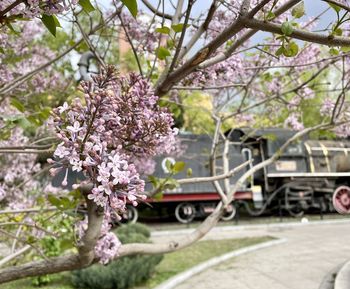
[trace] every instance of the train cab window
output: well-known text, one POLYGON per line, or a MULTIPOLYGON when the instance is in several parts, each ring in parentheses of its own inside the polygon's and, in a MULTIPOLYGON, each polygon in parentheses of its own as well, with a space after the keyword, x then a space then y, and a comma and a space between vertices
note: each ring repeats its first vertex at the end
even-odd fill
POLYGON ((286 150, 286 154, 291 155, 298 155, 303 153, 302 147, 300 143, 296 143, 298 144, 292 144, 288 146, 286 150))

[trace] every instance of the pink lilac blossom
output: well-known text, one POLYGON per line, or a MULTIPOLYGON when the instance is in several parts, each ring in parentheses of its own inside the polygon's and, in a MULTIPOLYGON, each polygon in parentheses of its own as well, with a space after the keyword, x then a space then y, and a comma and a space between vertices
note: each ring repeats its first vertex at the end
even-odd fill
POLYGON ((150 25, 149 17, 141 11, 139 10, 137 18, 132 17, 129 13, 122 13, 122 17, 123 23, 128 34, 131 39, 136 50, 140 53, 144 52, 153 53, 157 47, 158 39, 162 35, 155 33, 157 23, 152 24, 150 25))
MULTIPOLYGON (((26 17, 30 17, 33 18, 38 16, 42 14, 51 15, 56 14, 60 14, 70 9, 71 5, 74 6, 78 4, 78 0, 29 0, 24 2, 17 5, 12 9, 8 12, 8 15, 22 15, 26 17)), ((4 10, 16 1, 12 0, 3 0, 0 4, 0 11, 4 10)))
MULTIPOLYGON (((133 73, 126 76, 119 76, 113 67, 109 67, 102 74, 94 77, 92 81, 82 83, 82 88, 85 94, 84 104, 80 99, 75 99, 70 106, 64 105, 54 110, 54 124, 56 128, 58 138, 62 141, 58 146, 54 154, 58 158, 57 167, 53 169, 51 173, 56 173, 60 169, 71 167, 78 171, 82 171, 93 184, 93 188, 87 197, 106 210, 114 213, 119 218, 125 210, 127 201, 137 206, 138 201, 145 198, 143 194, 144 188, 144 181, 140 179, 139 174, 133 162, 137 159, 141 161, 162 153, 169 153, 174 147, 177 130, 171 128, 173 121, 171 114, 165 109, 158 106, 156 97, 148 81, 133 73)), ((63 183, 67 183, 65 178, 63 183)))
MULTIPOLYGON (((34 174, 38 172, 41 168, 40 164, 37 163, 37 156, 33 154, 0 154, 0 176, 1 200, 6 201, 6 205, 14 208, 20 204, 26 204, 30 206, 34 203, 33 192, 42 188, 41 184, 39 181, 29 178, 34 174), (24 181, 27 181, 25 187, 19 187, 17 186, 24 181)), ((1 141, 0 147, 13 147, 27 145, 30 143, 30 139, 24 135, 24 131, 19 127, 15 127, 11 132, 11 134, 8 139, 1 141)), ((13 117, 19 114, 15 109, 11 107, 7 100, 2 103, 0 110, 0 127, 6 127, 6 118, 13 117)))
MULTIPOLYGON (((95 249, 95 253, 101 263, 106 264, 117 254, 120 243, 114 234, 108 232, 109 228, 108 222, 111 216, 119 220, 126 210, 126 204, 130 203, 135 206, 142 200, 146 198, 143 194, 145 182, 141 179, 135 165, 156 155, 172 151, 175 141, 176 129, 172 129, 173 121, 171 114, 165 108, 160 108, 157 104, 158 97, 154 95, 153 91, 149 82, 140 76, 133 73, 126 76, 119 76, 114 67, 110 66, 99 75, 92 77, 92 81, 82 83, 82 89, 84 93, 84 100, 77 98, 69 106, 66 102, 60 107, 53 110, 53 121, 58 137, 62 142, 58 145, 54 154, 58 160, 48 160, 57 166, 50 171, 55 175, 59 170, 66 169, 66 176, 62 183, 64 186, 67 182, 68 167, 84 173, 87 178, 86 183, 92 183, 93 187, 86 197, 104 209, 105 219, 95 249)), ((81 240, 87 227, 87 221, 78 224, 78 236, 81 240)))
POLYGON ((326 115, 330 116, 335 106, 335 105, 334 101, 329 98, 325 98, 322 104, 322 106, 320 110, 320 113, 323 115, 328 116, 326 115))
MULTIPOLYGON (((118 251, 121 245, 121 243, 118 238, 113 232, 109 232, 111 228, 110 224, 110 215, 107 213, 104 218, 102 224, 99 238, 94 248, 95 254, 98 257, 101 264, 106 264, 110 262, 114 257, 118 255, 118 251)), ((81 221, 76 224, 76 230, 79 241, 83 238, 88 227, 88 219, 86 216, 85 219, 81 221)))
POLYGON ((294 130, 300 131, 300 130, 304 129, 304 125, 299 121, 297 115, 293 113, 292 114, 288 116, 284 123, 286 127, 290 127, 294 130))
MULTIPOLYGON (((10 33, 7 27, 0 28, 0 46, 6 53, 0 53, 0 88, 12 82, 17 78, 26 74, 36 69, 40 66, 44 64, 50 59, 54 58, 55 54, 49 47, 40 44, 39 40, 43 34, 44 29, 37 19, 29 22, 27 21, 19 22, 17 26, 21 31, 21 36, 20 38, 12 33, 10 33)), ((29 80, 11 91, 12 94, 18 96, 28 94, 39 94, 47 92, 47 90, 56 91, 66 86, 64 79, 60 73, 52 67, 46 68, 46 70, 36 74, 29 80)))
POLYGON ((107 232, 102 238, 97 241, 95 248, 95 255, 99 258, 99 262, 102 264, 106 264, 110 262, 114 257, 118 255, 118 251, 121 245, 121 243, 115 234, 111 232, 107 232))

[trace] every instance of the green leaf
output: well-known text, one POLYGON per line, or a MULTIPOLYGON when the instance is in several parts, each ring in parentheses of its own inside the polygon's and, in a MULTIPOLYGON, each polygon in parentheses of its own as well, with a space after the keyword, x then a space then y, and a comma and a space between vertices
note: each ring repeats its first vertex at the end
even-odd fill
POLYGON ((5 53, 5 51, 1 46, 0 48, 0 53, 3 54, 5 53))
POLYGON ((60 207, 61 203, 60 199, 51 194, 48 195, 48 200, 50 203, 51 204, 56 207, 60 207))
POLYGON ((292 16, 296 18, 300 18, 305 15, 305 11, 304 2, 301 2, 292 9, 292 16))
POLYGON ((32 244, 36 242, 37 240, 35 237, 30 235, 30 236, 27 237, 27 243, 32 244))
POLYGON ((73 240, 69 239, 64 239, 60 241, 60 248, 61 250, 65 250, 69 249, 73 247, 73 240))
POLYGON ((336 12, 337 13, 339 13, 342 8, 337 5, 332 3, 328 3, 330 7, 334 9, 336 12))
POLYGON ((168 159, 166 159, 165 164, 166 167, 169 172, 172 172, 173 168, 173 166, 172 162, 168 159))
POLYGON ((157 57, 162 60, 163 60, 167 59, 165 58, 172 55, 171 54, 170 51, 166 48, 161 46, 161 48, 160 46, 157 52, 157 57))
POLYGON ((11 135, 11 130, 9 129, 4 129, 0 130, 0 139, 2 140, 6 140, 10 138, 12 134, 11 135))
POLYGON ((13 106, 19 111, 23 113, 25 111, 25 107, 24 106, 21 102, 14 98, 12 98, 10 102, 12 106, 13 106))
POLYGON ((38 117, 34 115, 29 115, 27 118, 28 121, 33 124, 37 126, 41 126, 43 124, 39 117, 38 117))
POLYGON ((15 30, 11 23, 10 22, 6 22, 6 26, 10 29, 10 31, 17 35, 19 35, 19 32, 15 30))
POLYGON ((184 170, 185 166, 186 166, 185 162, 181 161, 178 161, 180 162, 176 162, 173 166, 173 169, 174 173, 178 173, 184 170))
POLYGON ((169 179, 166 184, 164 184, 163 188, 166 189, 170 189, 170 190, 174 189, 179 186, 178 182, 174 179, 169 179))
POLYGON ((52 15, 55 23, 56 27, 60 27, 61 28, 62 27, 58 19, 55 15, 52 15))
POLYGON ((350 47, 344 47, 346 46, 342 47, 341 46, 341 51, 346 53, 349 52, 350 52, 350 47))
POLYGON ((284 47, 282 46, 278 49, 277 50, 275 53, 277 57, 278 56, 282 55, 284 51, 284 47))
POLYGON ((44 121, 48 119, 50 115, 51 111, 51 108, 47 107, 43 108, 42 108, 39 113, 38 115, 40 119, 40 120, 44 121))
MULTIPOLYGON (((184 24, 182 23, 177 24, 171 25, 172 30, 177 33, 182 32, 184 24)), ((185 26, 188 27, 189 27, 189 25, 185 26)))
POLYGON ((335 56, 339 55, 339 50, 335 48, 333 48, 329 49, 329 51, 330 55, 335 56))
POLYGON ((160 192, 152 196, 152 198, 158 201, 162 200, 163 198, 163 192, 160 192))
POLYGON ((266 20, 268 20, 268 21, 272 20, 276 17, 275 13, 274 13, 271 11, 269 11, 266 16, 266 20))
POLYGON ((138 0, 121 0, 121 1, 128 9, 133 16, 135 19, 136 17, 138 12, 137 1, 138 0))
POLYGON ((284 35, 288 36, 292 34, 293 32, 293 27, 291 23, 292 22, 287 21, 283 23, 281 27, 281 30, 284 35))
POLYGON ((297 55, 299 50, 299 49, 298 45, 294 42, 291 42, 289 43, 285 46, 284 47, 283 55, 287 57, 293 57, 297 55))
POLYGON ((342 36, 343 32, 344 31, 340 28, 336 28, 336 29, 332 31, 332 34, 338 36, 342 36))
POLYGON ((150 181, 153 186, 153 187, 157 187, 158 186, 158 182, 157 178, 152 175, 151 175, 149 176, 148 177, 149 181, 150 181))
POLYGON ((163 34, 169 35, 170 31, 170 28, 166 26, 161 27, 154 30, 157 32, 163 34))
POLYGON ((170 49, 174 48, 175 44, 174 40, 170 38, 168 39, 167 40, 167 47, 170 49))
POLYGON ((79 0, 79 4, 85 12, 89 14, 90 13, 95 10, 94 6, 91 4, 90 0, 79 0))
POLYGON ((193 172, 192 173, 192 168, 188 168, 187 171, 187 177, 191 177, 193 172))
POLYGON ((41 20, 46 27, 50 32, 52 35, 56 37, 56 27, 60 27, 60 25, 57 18, 53 15, 49 15, 43 14, 41 20))

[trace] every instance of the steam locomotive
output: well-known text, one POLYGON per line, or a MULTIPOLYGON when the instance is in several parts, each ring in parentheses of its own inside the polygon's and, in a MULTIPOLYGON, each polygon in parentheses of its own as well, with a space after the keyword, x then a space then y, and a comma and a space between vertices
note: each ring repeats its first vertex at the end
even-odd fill
MULTIPOLYGON (((313 140, 306 137, 290 144, 280 155, 279 159, 274 163, 258 171, 241 187, 234 193, 234 199, 222 217, 223 221, 235 218, 236 208, 240 204, 251 216, 256 216, 277 210, 287 212, 293 216, 300 216, 305 212, 311 209, 317 209, 323 212, 334 211, 332 203, 332 196, 335 190, 340 187, 350 193, 350 140, 313 140)), ((166 190, 161 198, 157 199, 149 198, 146 203, 136 208, 129 206, 128 219, 134 222, 138 217, 138 212, 150 206, 155 210, 173 215, 182 223, 189 223, 196 217, 202 217, 211 213, 220 199, 213 183, 206 183, 184 184, 172 190, 166 190)), ((229 178, 229 188, 233 186, 246 170, 272 156, 296 132, 290 130, 277 128, 261 129, 240 128, 228 131, 225 136, 229 139, 228 156, 230 170, 247 161, 251 161, 247 167, 229 178)), ((211 151, 212 139, 206 135, 180 134, 182 144, 186 147, 185 152, 175 161, 184 161, 193 173, 191 177, 205 177, 210 176, 209 156, 211 151)), ((158 159, 154 176, 161 177, 166 177, 167 173, 166 162, 175 162, 173 158, 164 156, 158 159)), ((217 174, 222 174, 224 165, 222 155, 218 154, 216 159, 217 169, 217 174)), ((175 176, 175 178, 186 178, 186 171, 175 176)), ((219 181, 224 188, 224 181, 219 181)), ((222 153, 222 146, 218 151, 222 153)))

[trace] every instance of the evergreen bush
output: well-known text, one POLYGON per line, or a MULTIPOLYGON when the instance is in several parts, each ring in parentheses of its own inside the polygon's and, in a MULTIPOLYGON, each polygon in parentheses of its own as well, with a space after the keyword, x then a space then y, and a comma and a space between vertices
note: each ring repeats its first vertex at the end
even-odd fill
MULTIPOLYGON (((75 287, 85 289, 124 289, 132 287, 148 279, 154 271, 155 266, 162 260, 163 256, 161 255, 134 255, 136 256, 122 257, 105 266, 98 264, 93 265, 85 269, 74 271, 72 274, 72 282, 75 287)), ((119 238, 122 243, 133 243, 138 242, 140 243, 149 242, 150 232, 146 226, 139 224, 129 224, 121 227, 116 232, 119 238)))

